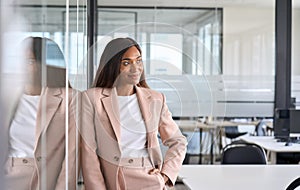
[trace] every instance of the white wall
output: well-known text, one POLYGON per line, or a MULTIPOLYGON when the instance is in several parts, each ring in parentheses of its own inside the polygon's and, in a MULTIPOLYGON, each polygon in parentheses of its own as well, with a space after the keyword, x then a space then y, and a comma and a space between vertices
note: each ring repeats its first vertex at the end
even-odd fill
POLYGON ((299 36, 300 30, 300 8, 296 9, 293 9, 292 12, 293 15, 292 20, 292 58, 292 74, 295 75, 300 75, 300 34, 299 36))
MULTIPOLYGON (((274 75, 275 71, 275 7, 270 7, 225 7, 224 10, 223 23, 224 27, 223 40, 223 75, 274 75)), ((293 34, 292 39, 292 73, 295 75, 300 75, 300 29, 300 8, 293 8, 292 27, 293 34)))
POLYGON ((275 73, 274 70, 275 57, 274 48, 275 14, 274 8, 267 8, 253 7, 249 8, 241 7, 230 7, 224 8, 223 23, 224 30, 223 37, 223 74, 228 75, 271 75, 275 73))

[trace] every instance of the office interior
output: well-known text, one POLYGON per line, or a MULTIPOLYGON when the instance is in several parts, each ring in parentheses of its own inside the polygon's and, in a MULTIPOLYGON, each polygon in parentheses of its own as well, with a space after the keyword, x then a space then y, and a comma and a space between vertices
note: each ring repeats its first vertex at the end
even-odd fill
MULTIPOLYGON (((96 72, 101 54, 106 44, 112 39, 120 37, 131 37, 141 45, 146 79, 151 88, 163 93, 166 97, 168 106, 175 120, 188 141, 187 152, 183 165, 222 167, 223 147, 237 140, 258 144, 264 149, 267 161, 266 166, 271 168, 278 165, 285 166, 291 171, 300 164, 300 112, 296 111, 300 108, 300 35, 300 2, 296 0, 246 0, 242 1, 172 0, 145 1, 129 0, 124 1, 70 0, 63 1, 55 0, 22 0, 9 2, 1 1, 0 46, 0 90, 1 94, 0 111, 1 125, 5 124, 21 91, 24 78, 24 68, 20 47, 22 40, 29 36, 48 37, 58 44, 65 56, 66 65, 57 65, 65 67, 68 80, 73 88, 82 91, 90 88, 96 72), (280 146, 278 151, 274 151, 273 146, 280 146)), ((7 131, 1 132, 1 151, 6 152, 8 144, 7 131)), ((190 186, 179 180, 177 188, 193 188, 193 182, 190 186)), ((292 171, 291 176, 282 185, 286 187, 291 180, 297 177, 292 171)), ((2 155, 1 164, 6 159, 2 155)), ((162 146, 162 153, 166 149, 162 146)), ((184 170, 182 175, 187 175, 184 170)))

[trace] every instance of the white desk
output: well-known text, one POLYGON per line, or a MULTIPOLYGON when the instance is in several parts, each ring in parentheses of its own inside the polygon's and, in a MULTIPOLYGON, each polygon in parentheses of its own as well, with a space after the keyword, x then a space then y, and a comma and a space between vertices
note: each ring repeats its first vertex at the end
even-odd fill
POLYGON ((183 166, 179 174, 185 184, 192 190, 284 190, 292 181, 300 176, 300 165, 232 165, 183 165, 183 166))
POLYGON ((278 142, 271 136, 245 136, 241 137, 241 139, 247 142, 256 144, 264 148, 267 152, 267 156, 270 156, 270 163, 272 164, 276 164, 277 160, 277 153, 295 153, 300 152, 300 144, 296 144, 294 143, 290 146, 285 146, 285 142, 278 142))

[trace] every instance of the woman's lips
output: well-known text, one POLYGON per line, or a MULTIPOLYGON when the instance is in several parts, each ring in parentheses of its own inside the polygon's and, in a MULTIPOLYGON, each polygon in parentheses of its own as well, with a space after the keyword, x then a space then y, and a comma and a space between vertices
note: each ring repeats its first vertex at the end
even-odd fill
POLYGON ((135 79, 137 79, 141 76, 138 74, 132 74, 127 76, 130 76, 128 77, 135 79))

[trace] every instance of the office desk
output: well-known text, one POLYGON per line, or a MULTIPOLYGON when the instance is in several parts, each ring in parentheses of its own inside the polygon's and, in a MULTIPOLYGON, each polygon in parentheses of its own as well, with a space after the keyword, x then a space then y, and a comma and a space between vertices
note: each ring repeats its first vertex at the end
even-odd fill
POLYGON ((183 130, 186 131, 191 131, 189 132, 196 131, 201 128, 204 129, 212 129, 216 127, 211 125, 210 125, 194 120, 174 120, 179 127, 183 130))
POLYGON ((207 130, 210 132, 211 136, 210 155, 210 161, 212 165, 213 163, 213 143, 214 139, 213 138, 213 134, 215 130, 215 126, 210 125, 194 120, 175 120, 175 121, 181 130, 185 132, 195 132, 199 131, 199 164, 202 164, 202 147, 203 145, 202 140, 202 136, 203 130, 207 130))
POLYGON ((277 153, 295 153, 300 152, 300 144, 296 144, 294 143, 290 146, 285 146, 285 142, 277 142, 275 138, 271 136, 245 136, 241 137, 241 139, 247 142, 256 144, 264 148, 267 152, 267 156, 270 156, 270 164, 276 164, 277 160, 277 153))
POLYGON ((200 141, 199 148, 200 146, 199 164, 202 164, 202 147, 203 145, 202 140, 202 136, 203 130, 209 131, 210 135, 211 141, 209 145, 210 153, 210 164, 214 164, 214 148, 215 142, 218 142, 220 151, 222 148, 222 131, 221 129, 226 127, 244 125, 255 125, 259 122, 258 121, 250 122, 239 122, 227 121, 215 120, 204 123, 194 120, 175 120, 175 121, 179 127, 180 128, 185 132, 194 132, 199 131, 199 137, 200 141))
POLYGON ((241 122, 229 121, 225 121, 219 120, 221 121, 212 121, 207 123, 210 125, 212 125, 218 127, 225 127, 232 126, 247 125, 256 125, 260 122, 258 121, 253 121, 241 122))
POLYGON ((295 179, 300 176, 300 165, 232 165, 183 165, 183 166, 179 174, 179 176, 182 180, 191 190, 223 190, 283 190, 295 179))
MULTIPOLYGON (((219 150, 222 150, 223 146, 222 141, 222 137, 225 136, 225 128, 228 127, 232 127, 247 126, 251 125, 251 126, 256 126, 260 121, 236 121, 218 120, 215 120, 207 122, 208 125, 213 126, 214 126, 216 133, 219 137, 219 150)), ((253 133, 254 131, 254 129, 255 127, 253 129, 253 133)))

